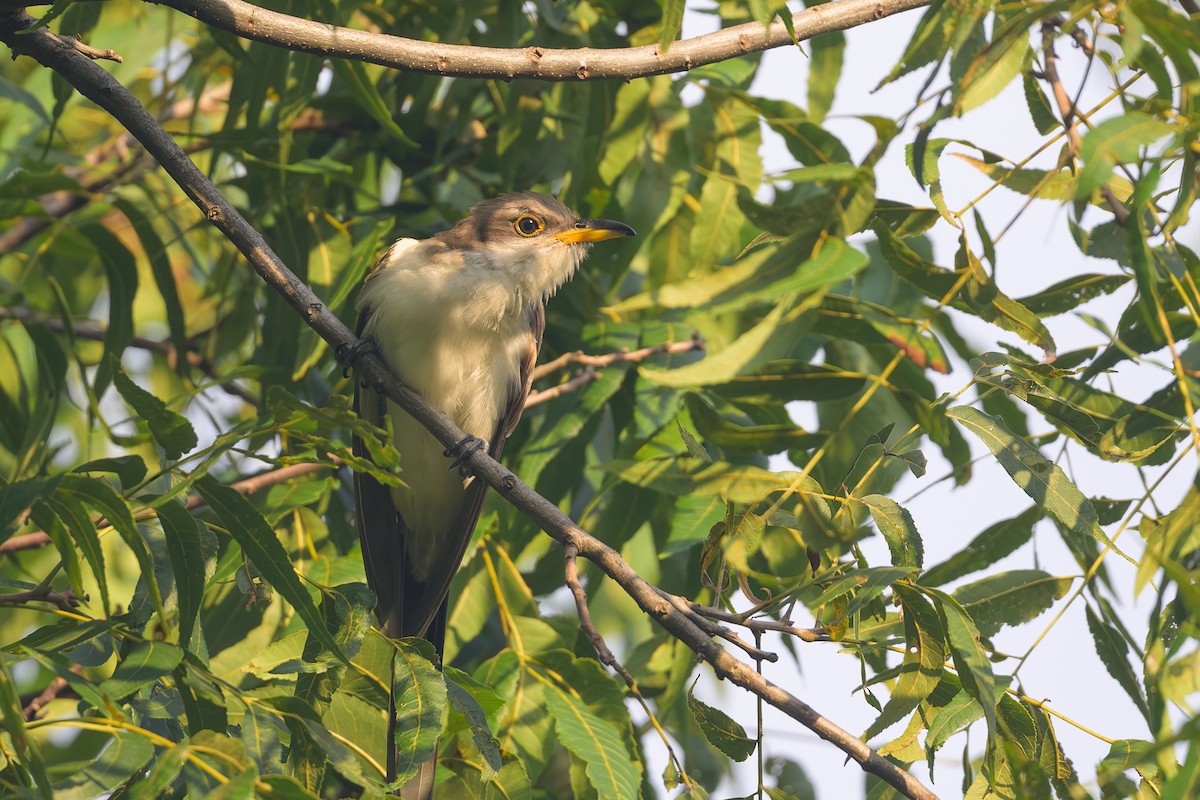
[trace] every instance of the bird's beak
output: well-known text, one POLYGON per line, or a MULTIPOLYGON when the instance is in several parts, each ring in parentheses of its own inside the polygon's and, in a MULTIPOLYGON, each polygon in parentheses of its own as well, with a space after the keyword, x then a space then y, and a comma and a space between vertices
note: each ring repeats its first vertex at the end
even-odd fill
POLYGON ((627 236, 636 236, 634 229, 627 225, 617 221, 605 219, 582 219, 576 221, 574 228, 555 235, 554 238, 566 244, 585 243, 592 243, 609 239, 627 236))

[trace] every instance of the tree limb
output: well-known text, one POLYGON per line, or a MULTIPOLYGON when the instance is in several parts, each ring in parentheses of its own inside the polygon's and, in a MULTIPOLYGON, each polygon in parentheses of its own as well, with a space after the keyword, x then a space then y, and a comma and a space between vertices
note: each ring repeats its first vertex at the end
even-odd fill
MULTIPOLYGON (((327 307, 323 301, 285 266, 259 233, 233 207, 135 98, 105 70, 77 52, 68 41, 44 28, 18 35, 34 21, 23 12, 0 14, 0 38, 16 53, 30 56, 56 72, 131 131, 207 217, 242 252, 255 270, 335 351, 355 345, 357 338, 327 307)), ((576 525, 562 510, 539 494, 483 451, 474 451, 466 461, 472 472, 564 546, 571 546, 615 581, 646 613, 713 667, 716 675, 752 692, 842 750, 849 758, 914 800, 935 800, 936 796, 913 776, 828 719, 730 654, 706 631, 633 570, 620 554, 576 525)), ((395 378, 375 354, 367 354, 355 365, 360 377, 422 424, 449 449, 465 435, 443 414, 395 378)))
MULTIPOLYGON (((444 76, 502 79, 528 78, 546 81, 625 80, 681 71, 794 43, 783 21, 777 18, 768 27, 757 21, 726 28, 716 32, 675 42, 663 53, 657 45, 621 48, 555 50, 536 46, 524 48, 497 48, 423 41, 332 25, 275 12, 238 0, 149 0, 174 8, 204 23, 248 39, 318 56, 347 58, 409 71, 444 76)), ((797 42, 928 5, 931 0, 841 0, 804 9, 792 17, 797 42)))

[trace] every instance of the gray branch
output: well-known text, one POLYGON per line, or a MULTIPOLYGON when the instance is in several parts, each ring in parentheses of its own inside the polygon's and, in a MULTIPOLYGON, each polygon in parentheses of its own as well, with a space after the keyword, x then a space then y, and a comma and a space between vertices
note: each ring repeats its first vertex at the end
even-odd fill
MULTIPOLYGON (((358 340, 313 292, 287 268, 262 237, 221 194, 138 101, 105 70, 77 51, 73 43, 43 28, 20 35, 34 21, 22 11, 0 13, 0 37, 15 54, 28 55, 59 74, 78 91, 112 115, 136 137, 206 216, 245 256, 257 273, 326 341, 340 353, 358 340)), ((836 746, 863 768, 915 800, 936 800, 936 796, 911 774, 874 751, 865 743, 727 652, 704 630, 647 582, 615 551, 576 525, 569 517, 483 451, 476 451, 467 460, 470 470, 565 547, 573 547, 623 588, 647 614, 711 665, 716 675, 752 692, 836 746)), ((447 417, 394 377, 377 356, 366 355, 356 365, 359 376, 418 420, 449 448, 465 436, 447 417)))
MULTIPOLYGON (((245 38, 314 55, 352 59, 414 72, 446 76, 501 79, 527 78, 547 81, 624 80, 690 69, 794 43, 783 21, 777 18, 766 27, 758 21, 734 26, 713 33, 674 42, 665 53, 656 45, 602 49, 496 48, 422 41, 328 24, 271 11, 240 0, 152 0, 181 11, 202 22, 245 38)), ((840 0, 808 8, 792 16, 797 42, 929 5, 930 0, 840 0)))

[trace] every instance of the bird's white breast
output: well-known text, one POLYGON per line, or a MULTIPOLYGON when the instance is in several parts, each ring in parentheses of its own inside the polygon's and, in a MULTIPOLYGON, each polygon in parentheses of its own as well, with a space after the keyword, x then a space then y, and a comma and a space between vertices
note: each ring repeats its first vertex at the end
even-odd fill
MULTIPOLYGON (((399 240, 389 251, 385 265, 370 276, 358 299, 357 307, 371 309, 363 335, 376 340, 380 355, 399 378, 448 415, 461 429, 490 443, 509 402, 530 337, 526 295, 505 271, 493 268, 480 253, 449 250, 432 241, 399 240)), ((406 487, 393 491, 394 502, 409 528, 427 535, 439 536, 450 529, 461 506, 465 483, 457 473, 448 471, 442 445, 404 411, 388 404, 406 487)))

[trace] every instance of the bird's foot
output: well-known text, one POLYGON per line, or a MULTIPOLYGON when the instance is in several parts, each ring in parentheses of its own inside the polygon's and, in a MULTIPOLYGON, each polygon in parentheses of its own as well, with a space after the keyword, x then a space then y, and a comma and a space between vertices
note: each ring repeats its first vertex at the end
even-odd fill
POLYGON ((486 447, 486 442, 478 437, 467 435, 451 447, 444 450, 444 456, 449 457, 454 457, 448 469, 450 472, 457 468, 462 476, 467 478, 469 471, 465 464, 466 460, 476 452, 486 447))
POLYGON ((367 337, 359 340, 352 346, 339 345, 336 354, 336 358, 344 367, 343 377, 348 378, 355 363, 364 355, 378 352, 377 344, 373 338, 367 337))

